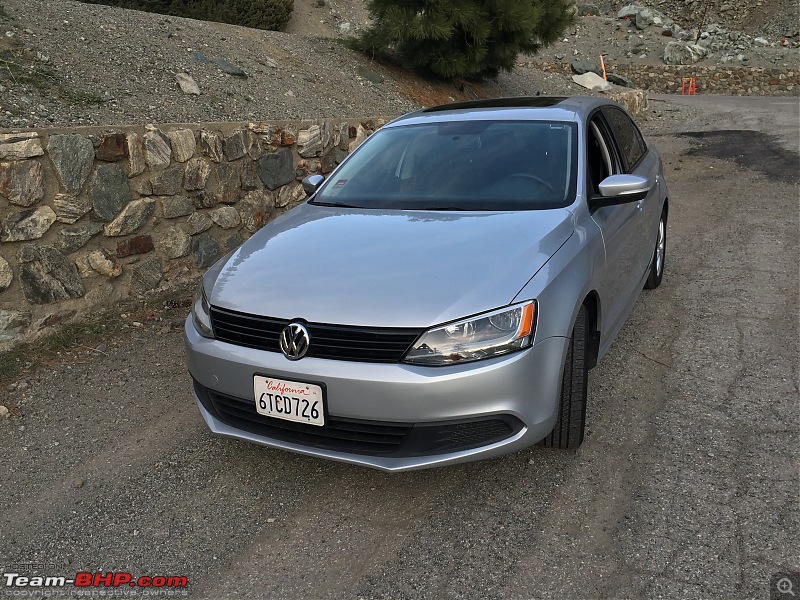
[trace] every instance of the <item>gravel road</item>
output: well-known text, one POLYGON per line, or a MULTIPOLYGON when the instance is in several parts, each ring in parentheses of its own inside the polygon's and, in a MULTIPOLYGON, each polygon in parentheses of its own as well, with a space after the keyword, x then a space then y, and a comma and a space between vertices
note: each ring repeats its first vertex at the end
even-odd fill
MULTIPOLYGON (((690 113, 662 97, 659 110, 698 115, 677 120, 679 129, 655 131, 671 189, 668 260, 664 286, 644 294, 607 358, 590 375, 589 437, 577 452, 563 452, 534 448, 495 460, 435 470, 394 475, 289 454, 210 435, 193 405, 179 331, 148 320, 98 351, 77 351, 77 358, 30 373, 1 393, 5 401, 18 405, 23 414, 0 420, 0 572, 69 576, 79 571, 186 576, 191 598, 340 599, 701 598, 766 598, 772 573, 800 569, 798 358, 798 156, 764 133, 725 131, 748 106, 723 116, 701 110, 690 113), (752 154, 774 157, 770 163, 743 160, 738 150, 746 146, 752 154)), ((129 595, 147 589, 116 589, 129 595)))

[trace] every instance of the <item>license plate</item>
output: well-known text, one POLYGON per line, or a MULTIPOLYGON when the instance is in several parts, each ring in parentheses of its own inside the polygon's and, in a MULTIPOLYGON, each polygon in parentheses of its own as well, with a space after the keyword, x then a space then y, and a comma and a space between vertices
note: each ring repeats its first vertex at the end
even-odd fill
POLYGON ((322 387, 317 385, 259 376, 254 376, 254 392, 256 409, 258 413, 265 416, 318 426, 324 426, 324 403, 322 387))

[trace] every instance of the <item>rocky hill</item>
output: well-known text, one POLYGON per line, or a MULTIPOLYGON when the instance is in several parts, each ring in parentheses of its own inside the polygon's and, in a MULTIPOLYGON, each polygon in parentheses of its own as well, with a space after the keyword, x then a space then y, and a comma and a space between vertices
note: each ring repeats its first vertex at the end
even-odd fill
MULTIPOLYGON (((418 106, 483 96, 589 93, 562 74, 546 73, 527 57, 520 57, 523 67, 485 84, 440 84, 421 80, 390 66, 379 64, 346 49, 337 39, 357 32, 370 21, 363 0, 295 0, 295 10, 286 32, 270 32, 65 0, 0 0, 0 129, 71 125, 226 121, 394 115, 418 106)), ((725 64, 790 68, 798 65, 799 40, 794 31, 782 37, 797 13, 796 3, 779 0, 729 0, 734 10, 709 11, 704 32, 691 30, 700 1, 661 0, 654 5, 677 24, 671 29, 655 21, 639 28, 635 19, 618 19, 621 2, 579 3, 582 15, 561 41, 537 55, 535 61, 569 63, 577 59, 597 60, 601 52, 609 64, 663 64, 664 47, 673 39, 664 33, 692 38, 696 32, 704 35, 699 44, 708 49, 700 64, 725 64), (711 24, 713 17, 730 24, 753 13, 741 7, 767 11, 764 23, 746 33, 711 24)))

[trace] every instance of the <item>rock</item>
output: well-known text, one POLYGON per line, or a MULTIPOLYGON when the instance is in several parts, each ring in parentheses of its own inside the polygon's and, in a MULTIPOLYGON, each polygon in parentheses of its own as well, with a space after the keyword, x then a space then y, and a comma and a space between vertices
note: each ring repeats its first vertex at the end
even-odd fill
POLYGON ((240 182, 240 175, 237 163, 222 162, 213 166, 209 179, 206 185, 206 191, 213 196, 215 202, 232 203, 238 199, 238 195, 240 182))
POLYGON ((202 130, 200 134, 200 152, 209 158, 214 162, 218 163, 222 161, 224 155, 222 137, 218 132, 202 130))
POLYGON ((624 76, 614 73, 607 73, 607 80, 611 83, 625 87, 634 88, 636 87, 636 84, 630 79, 624 76))
POLYGON ((379 84, 384 82, 384 77, 377 73, 362 65, 358 65, 356 68, 356 73, 361 77, 375 84, 379 84))
POLYGON ((627 19, 633 23, 639 30, 644 29, 652 25, 663 27, 671 27, 674 21, 658 11, 645 6, 635 5, 626 5, 617 13, 618 19, 627 19))
POLYGON ((753 39, 753 44, 757 46, 766 47, 770 46, 770 42, 766 39, 762 37, 755 37, 757 38, 753 39))
POLYGON ((0 195, 4 196, 10 203, 19 206, 28 207, 36 203, 44 197, 43 172, 41 162, 33 160, 22 160, 24 161, 0 162, 0 195))
POLYGON ((147 222, 154 212, 155 201, 149 198, 147 199, 139 199, 129 202, 116 218, 104 227, 105 235, 109 237, 116 237, 130 234, 136 231, 140 228, 147 222))
POLYGON ((242 157, 249 152, 249 132, 246 130, 239 130, 224 138, 223 142, 224 154, 228 161, 232 161, 242 157))
POLYGON ((262 136, 258 135, 251 138, 251 145, 248 154, 255 162, 267 154, 274 152, 281 143, 281 139, 280 134, 276 134, 275 138, 262 136))
POLYGON ((160 130, 153 130, 146 133, 143 140, 145 161, 151 170, 157 170, 165 168, 170 164, 171 158, 171 150, 168 138, 160 130))
POLYGON ((184 167, 179 164, 175 164, 161 171, 155 173, 150 179, 152 191, 153 195, 168 196, 172 196, 180 194, 183 188, 184 167))
POLYGON ((9 409, 5 406, 4 405, 0 405, 0 419, 9 418, 10 418, 11 414, 9 409))
POLYGON ((348 152, 352 153, 361 143, 367 139, 368 135, 367 130, 363 126, 359 124, 355 129, 354 139, 349 142, 348 148, 348 152))
POLYGON ((257 171, 260 179, 270 190, 274 190, 281 186, 294 181, 294 160, 291 150, 286 147, 276 152, 268 154, 259 159, 257 165, 257 171))
POLYGON ((632 115, 640 115, 644 113, 648 107, 648 101, 647 92, 643 90, 638 89, 636 90, 626 91, 609 94, 609 98, 619 103, 632 115))
POLYGON ((30 325, 31 319, 30 313, 16 310, 0 309, 0 340, 5 341, 16 339, 22 331, 30 325))
POLYGON ((150 235, 138 235, 133 237, 118 241, 116 249, 116 255, 118 258, 122 258, 133 255, 144 254, 153 250, 154 246, 153 240, 150 235))
POLYGON ((223 206, 212 210, 208 213, 211 220, 223 229, 229 229, 238 226, 241 222, 240 216, 236 209, 230 206, 223 206))
POLYGON ((114 218, 131 199, 132 195, 127 177, 117 163, 99 165, 90 179, 88 187, 88 194, 95 215, 99 220, 108 221, 114 218))
POLYGON ((128 167, 128 174, 131 178, 144 172, 146 165, 144 155, 144 146, 142 141, 137 133, 129 133, 127 136, 127 148, 129 160, 128 167))
POLYGON ((195 235, 208 230, 214 223, 203 213, 196 212, 191 214, 187 220, 185 226, 185 231, 190 235, 195 235))
POLYGON ((113 256, 106 249, 99 249, 88 254, 87 259, 89 266, 95 271, 100 274, 110 278, 118 277, 122 272, 122 267, 118 264, 113 256))
POLYGON ((167 135, 171 143, 172 153, 174 160, 180 163, 184 163, 190 159, 194 155, 196 148, 196 143, 194 133, 191 129, 180 129, 167 132, 167 135))
POLYGON ((200 95, 200 88, 190 74, 184 72, 176 73, 175 78, 182 92, 186 94, 200 95))
POLYGON ((576 60, 569 64, 574 74, 581 75, 590 72, 594 73, 602 77, 602 67, 593 61, 585 60, 576 60))
POLYGON ((241 162, 240 179, 241 188, 246 191, 254 190, 259 188, 263 185, 260 180, 257 172, 255 163, 251 160, 246 160, 241 162))
POLYGON ((141 292, 149 291, 156 289, 162 278, 163 274, 163 263, 160 257, 156 256, 151 256, 130 268, 131 278, 131 285, 134 290, 141 292))
POLYGON ((83 279, 94 276, 96 273, 92 268, 88 260, 88 256, 81 256, 75 259, 75 263, 78 274, 81 279, 83 279))
MULTIPOLYGON (((651 25, 656 24, 655 22, 656 18, 652 11, 648 10, 640 10, 636 15, 634 21, 636 28, 641 30, 645 29, 651 25)), ((660 22, 659 25, 664 22, 660 22)))
POLYGON ((192 252, 199 267, 203 268, 207 268, 213 265, 221 256, 218 244, 209 233, 203 233, 195 238, 192 243, 192 252))
POLYGON ((274 194, 266 190, 250 191, 237 205, 243 227, 251 233, 255 232, 265 224, 271 212, 275 206, 274 194))
POLYGON ((152 184, 151 180, 144 177, 138 177, 131 182, 132 188, 135 193, 141 196, 148 196, 153 194, 152 184))
POLYGON ((196 209, 210 208, 215 206, 217 203, 215 196, 210 192, 206 190, 200 190, 191 194, 191 198, 193 205, 196 209))
POLYGON ((59 230, 58 234, 60 239, 57 243, 57 248, 65 254, 71 253, 81 248, 94 236, 103 231, 103 226, 98 223, 89 222, 69 227, 65 227, 59 230))
POLYGON ((155 242, 157 250, 162 253, 169 259, 176 259, 188 255, 191 248, 191 237, 185 232, 179 228, 175 227, 170 227, 164 233, 157 237, 155 242))
POLYGON ((119 132, 102 135, 100 144, 95 152, 96 159, 108 162, 115 162, 123 159, 128 156, 128 146, 126 134, 119 132))
POLYGON ((577 7, 577 14, 583 16, 597 16, 602 14, 602 12, 598 5, 593 3, 578 3, 576 9, 577 7))
POLYGON ((59 250, 52 246, 28 244, 22 247, 20 254, 21 263, 19 277, 25 299, 32 304, 47 304, 81 297, 87 292, 78 274, 76 265, 70 261, 59 250))
POLYGON ((308 158, 322 155, 323 149, 321 130, 318 125, 314 125, 307 129, 299 130, 297 141, 298 152, 301 157, 308 158))
POLYGON ((0 231, 0 241, 5 242, 25 241, 39 239, 48 231, 57 218, 55 212, 48 206, 44 206, 33 209, 27 209, 22 211, 11 213, 2 221, 2 231, 0 231))
POLYGON ((237 77, 246 78, 249 76, 242 68, 235 65, 229 62, 223 58, 215 58, 214 62, 222 71, 226 73, 237 77))
POLYGON ((333 138, 333 131, 331 125, 326 121, 321 124, 321 142, 323 147, 323 151, 330 146, 333 138))
POLYGON ((282 129, 279 136, 281 146, 291 146, 297 143, 297 139, 298 135, 297 129, 292 125, 288 125, 282 129))
POLYGON ((95 156, 95 151, 92 143, 87 137, 76 134, 66 134, 64 135, 50 135, 48 142, 48 155, 52 162, 62 186, 69 193, 76 193, 80 191, 90 173, 95 156))
POLYGON ((326 152, 322 157, 320 163, 320 171, 325 174, 329 173, 347 156, 345 152, 336 146, 326 152))
POLYGON ((187 191, 192 191, 201 190, 205 188, 211 172, 211 166, 208 161, 202 158, 192 158, 186 163, 184 181, 184 186, 187 191))
POLYGON ((708 54, 708 50, 700 45, 683 42, 673 41, 668 43, 664 50, 663 56, 663 60, 666 64, 685 65, 690 65, 696 63, 708 54))
POLYGON ((292 207, 305 200, 306 196, 305 192, 303 189, 302 184, 295 182, 294 184, 285 186, 280 189, 276 203, 276 207, 292 207))
POLYGON ((165 197, 157 198, 160 209, 160 215, 166 218, 171 219, 191 214, 194 210, 194 206, 189 198, 185 196, 167 196, 165 197))
POLYGON ((225 250, 229 252, 237 248, 243 244, 245 240, 241 233, 237 231, 233 234, 227 238, 226 238, 224 242, 225 250))
POLYGON ((572 80, 579 85, 587 89, 594 91, 608 91, 611 89, 611 85, 601 77, 595 73, 591 72, 588 72, 581 75, 573 75, 572 80))
POLYGON ((13 280, 13 271, 7 260, 4 257, 0 256, 0 292, 5 291, 11 284, 13 280))
POLYGON ((41 142, 36 132, 31 132, 27 133, 22 133, 0 134, 0 160, 20 160, 43 155, 44 151, 42 147, 41 142))

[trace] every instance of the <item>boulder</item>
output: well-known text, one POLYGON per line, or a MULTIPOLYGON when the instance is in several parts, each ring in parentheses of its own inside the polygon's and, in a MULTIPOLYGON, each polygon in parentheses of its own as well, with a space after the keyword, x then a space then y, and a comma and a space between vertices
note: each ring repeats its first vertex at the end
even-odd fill
POLYGON ((587 89, 594 91, 608 91, 611 89, 611 85, 601 77, 595 73, 591 72, 588 72, 581 75, 573 75, 572 80, 579 85, 587 89))
POLYGON ((689 65, 694 64, 708 55, 708 50, 701 45, 685 42, 672 41, 668 43, 664 50, 663 59, 664 63, 675 65, 689 65))

